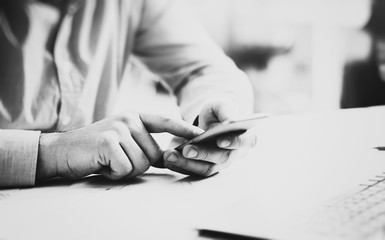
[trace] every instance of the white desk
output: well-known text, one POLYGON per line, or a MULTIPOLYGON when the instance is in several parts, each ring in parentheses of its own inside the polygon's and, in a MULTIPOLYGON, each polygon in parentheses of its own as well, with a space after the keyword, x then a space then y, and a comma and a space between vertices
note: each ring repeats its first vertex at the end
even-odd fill
POLYGON ((346 174, 354 174, 358 179, 366 180, 369 175, 385 172, 385 153, 372 149, 376 146, 385 145, 385 107, 347 110, 308 115, 271 118, 264 121, 256 129, 259 136, 259 145, 248 158, 242 159, 218 175, 204 180, 198 180, 164 170, 153 169, 136 180, 117 182, 109 181, 97 176, 91 177, 79 182, 55 181, 30 189, 0 190, 0 240, 17 239, 195 239, 199 236, 195 229, 199 223, 213 212, 220 210, 249 196, 260 196, 260 207, 270 211, 272 216, 277 213, 271 207, 280 202, 285 194, 289 199, 294 189, 299 189, 292 184, 306 188, 302 191, 304 201, 297 204, 306 203, 310 198, 319 197, 322 189, 307 188, 300 180, 312 179, 312 185, 316 184, 326 178, 342 185, 350 185, 341 172, 333 171, 333 161, 339 160, 341 165, 346 165, 346 174), (367 158, 367 162, 384 160, 382 169, 355 160, 367 158), (316 172, 308 169, 320 169, 316 172))

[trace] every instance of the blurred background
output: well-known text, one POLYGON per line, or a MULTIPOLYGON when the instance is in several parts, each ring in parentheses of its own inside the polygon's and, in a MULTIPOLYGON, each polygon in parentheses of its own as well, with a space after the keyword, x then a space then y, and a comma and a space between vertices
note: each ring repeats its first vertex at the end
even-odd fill
MULTIPOLYGON (((385 104, 385 0, 189 0, 199 20, 211 36, 249 77, 253 85, 255 96, 255 112, 266 111, 276 115, 290 113, 381 105, 385 104)), ((134 95, 140 92, 135 90, 134 95)))
POLYGON ((385 41, 383 41, 385 34, 385 0, 220 0, 190 0, 195 9, 201 22, 215 41, 220 44, 229 56, 233 58, 237 65, 248 74, 254 86, 256 111, 267 111, 277 114, 354 107, 359 107, 385 104, 385 63, 385 41), (384 73, 381 78, 381 67, 384 73))

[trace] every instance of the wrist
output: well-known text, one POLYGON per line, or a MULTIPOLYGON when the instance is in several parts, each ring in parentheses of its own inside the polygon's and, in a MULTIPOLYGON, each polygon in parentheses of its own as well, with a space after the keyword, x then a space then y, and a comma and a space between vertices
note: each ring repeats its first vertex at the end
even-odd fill
POLYGON ((49 133, 45 134, 40 135, 38 152, 37 165, 36 175, 37 179, 42 179, 54 177, 58 176, 58 167, 57 169, 58 158, 56 153, 57 151, 56 143, 58 142, 59 133, 49 133))

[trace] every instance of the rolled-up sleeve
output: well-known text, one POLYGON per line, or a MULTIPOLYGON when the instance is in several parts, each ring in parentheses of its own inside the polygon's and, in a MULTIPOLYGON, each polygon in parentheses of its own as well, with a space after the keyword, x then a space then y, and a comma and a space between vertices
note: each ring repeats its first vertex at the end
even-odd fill
POLYGON ((213 99, 224 98, 233 100, 243 107, 252 110, 253 99, 252 88, 250 82, 244 73, 238 69, 232 60, 226 56, 222 50, 212 41, 198 23, 187 2, 183 0, 157 0, 155 1, 144 1, 141 21, 134 47, 134 51, 147 65, 151 70, 162 77, 173 89, 178 99, 178 103, 181 108, 183 116, 186 120, 192 122, 204 104, 213 99))
POLYGON ((33 186, 35 183, 37 160, 40 131, 9 130, 0 130, 0 188, 9 187, 24 187, 33 186))

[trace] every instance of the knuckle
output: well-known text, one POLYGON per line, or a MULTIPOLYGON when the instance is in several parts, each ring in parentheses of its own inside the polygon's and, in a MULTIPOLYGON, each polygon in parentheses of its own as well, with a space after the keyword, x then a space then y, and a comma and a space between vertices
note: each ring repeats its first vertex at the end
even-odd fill
POLYGON ((131 124, 133 120, 136 120, 134 119, 139 118, 139 115, 137 113, 128 111, 124 113, 119 116, 118 120, 127 126, 131 124))
POLYGON ((124 123, 129 129, 142 129, 143 127, 143 125, 140 117, 139 114, 133 113, 130 112, 125 118, 124 123))
POLYGON ((129 118, 128 114, 125 114, 121 115, 118 119, 119 121, 126 125, 128 125, 130 121, 130 116, 129 118))
POLYGON ((143 172, 148 170, 149 169, 151 165, 149 160, 145 154, 142 154, 141 159, 141 160, 143 163, 143 172))
POLYGON ((150 152, 149 151, 148 158, 150 161, 150 162, 154 163, 161 159, 162 157, 163 152, 161 150, 159 146, 155 146, 156 150, 150 152))
POLYGON ((139 174, 141 174, 148 170, 149 169, 151 165, 148 159, 144 153, 139 156, 138 155, 137 164, 135 166, 139 174))
POLYGON ((243 142, 244 142, 242 138, 239 136, 237 137, 236 137, 232 140, 235 142, 236 146, 242 146, 243 142))
POLYGON ((203 176, 207 177, 211 175, 213 171, 213 165, 207 165, 207 166, 202 173, 202 177, 203 176))
POLYGON ((169 128, 170 125, 174 125, 176 123, 173 123, 173 121, 170 117, 166 116, 162 116, 161 119, 162 124, 162 128, 165 130, 169 128))
POLYGON ((179 168, 180 167, 184 169, 187 169, 189 165, 189 164, 188 160, 182 158, 182 160, 178 161, 179 168))
POLYGON ((111 128, 115 131, 119 133, 121 133, 123 130, 124 132, 125 126, 122 122, 118 121, 115 121, 111 123, 111 128))
POLYGON ((99 139, 99 146, 102 148, 109 149, 113 147, 116 143, 116 136, 110 132, 106 132, 102 133, 99 139))
POLYGON ((170 117, 166 116, 162 116, 162 120, 164 124, 167 124, 171 122, 172 120, 170 117))
POLYGON ((122 170, 120 174, 123 176, 126 176, 131 173, 132 169, 132 167, 130 166, 125 166, 122 170))
POLYGON ((227 162, 229 160, 231 153, 231 151, 223 151, 220 158, 220 162, 223 163, 227 162))
POLYGON ((150 167, 151 166, 149 161, 147 159, 144 163, 144 167, 143 168, 144 172, 148 170, 150 167))
POLYGON ((114 130, 118 128, 119 128, 119 121, 113 120, 110 124, 110 129, 114 130))
POLYGON ((198 155, 197 158, 203 160, 208 160, 209 156, 209 153, 206 151, 198 151, 198 155))

